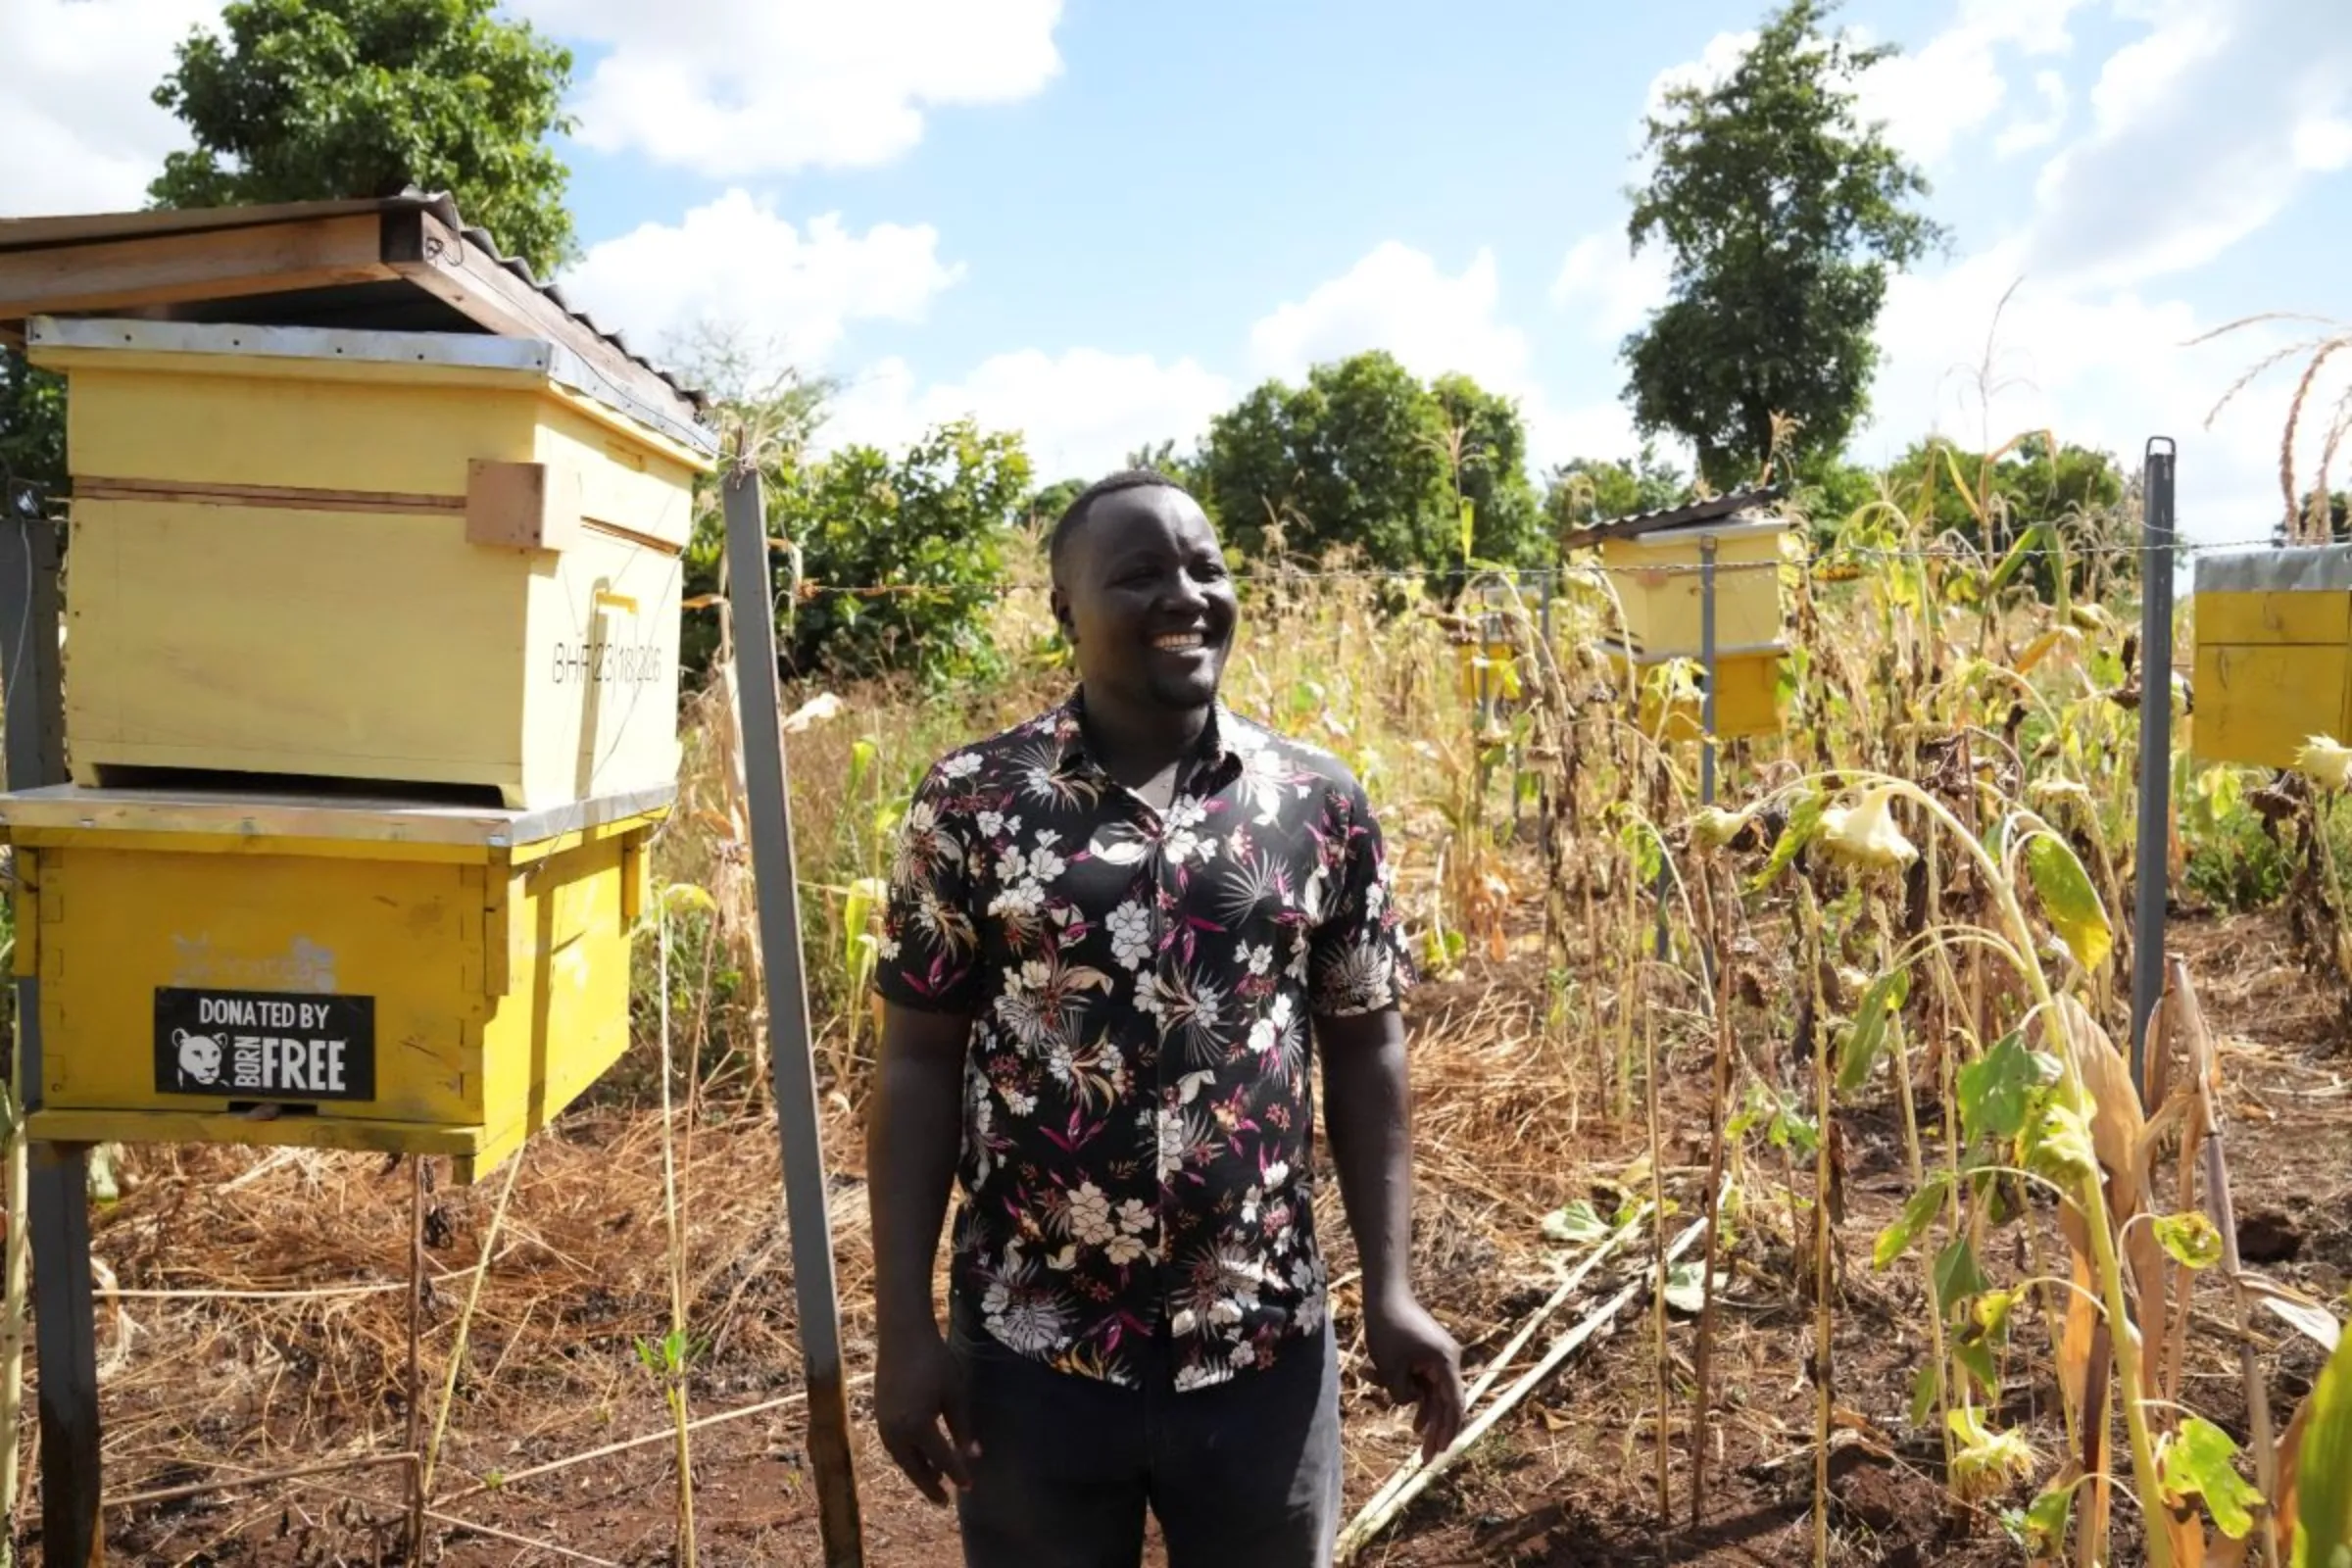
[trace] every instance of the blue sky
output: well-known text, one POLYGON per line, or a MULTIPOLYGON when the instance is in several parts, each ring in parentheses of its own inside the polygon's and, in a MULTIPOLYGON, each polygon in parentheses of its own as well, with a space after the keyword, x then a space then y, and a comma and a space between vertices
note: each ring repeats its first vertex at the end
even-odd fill
MULTIPOLYGON (((578 53, 572 200, 589 255, 566 280, 575 297, 651 348, 701 319, 847 386, 825 438, 896 442, 955 414, 1023 429, 1045 475, 1094 473, 1159 436, 1187 443, 1256 380, 1365 347, 1390 347, 1422 374, 1459 368, 1522 400, 1538 464, 1633 450, 1615 344, 1661 296, 1661 261, 1628 255, 1623 230, 1642 111, 1665 82, 1722 70, 1765 7, 1709 0, 1614 7, 1574 0, 1408 5, 1386 0, 1145 5, 1132 0, 508 0, 578 53)), ((2221 321, 2266 310, 2352 318, 2341 260, 2352 247, 2352 5, 2343 0, 1847 0, 1837 21, 1904 53, 1865 84, 1866 106, 1927 172, 1954 248, 1894 286, 1879 334, 1887 359, 1859 455, 1882 458, 1932 427, 1995 439, 2044 424, 2135 461, 2150 433, 2180 440, 2183 524, 2206 539, 2259 536, 2277 513, 2277 445, 2292 370, 2275 372, 2207 431, 2211 403, 2284 328, 2185 347, 2221 321), (1991 410, 1967 394, 2005 291, 1991 410)), ((0 57, 23 61, 0 107, 0 214, 129 207, 177 128, 144 100, 185 26, 218 14, 216 0, 15 0, 0 24, 0 57)))

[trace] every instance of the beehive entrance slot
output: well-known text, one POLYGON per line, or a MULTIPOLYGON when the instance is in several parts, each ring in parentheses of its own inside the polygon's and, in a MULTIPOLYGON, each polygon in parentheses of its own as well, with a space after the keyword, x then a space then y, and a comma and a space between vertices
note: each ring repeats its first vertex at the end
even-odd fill
POLYGON ((94 770, 97 787, 104 790, 146 791, 220 796, 231 799, 299 797, 355 802, 393 799, 404 803, 470 809, 500 810, 504 803, 500 790, 494 785, 432 783, 404 780, 259 773, 102 762, 94 770))
POLYGON ((294 1102, 263 1101, 232 1101, 228 1102, 229 1114, 270 1119, 279 1119, 287 1117, 317 1117, 319 1107, 314 1103, 294 1102))

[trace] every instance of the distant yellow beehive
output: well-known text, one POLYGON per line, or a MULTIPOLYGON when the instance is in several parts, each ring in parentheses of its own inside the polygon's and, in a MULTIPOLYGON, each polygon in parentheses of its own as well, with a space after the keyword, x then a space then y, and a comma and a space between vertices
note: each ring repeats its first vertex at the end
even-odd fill
POLYGON ((2190 724, 2192 756, 2203 761, 2287 767, 2307 738, 2318 733, 2352 741, 2352 544, 2271 549, 2199 557, 2192 597, 2195 710, 2190 724))
MULTIPOLYGON (((1662 737, 1669 742, 1690 743, 1703 738, 1705 673, 1692 656, 1660 655, 1629 657, 1622 645, 1605 641, 1601 649, 1616 681, 1639 683, 1639 724, 1645 734, 1661 735, 1661 713, 1665 714, 1662 737), (1657 688, 1660 668, 1675 657, 1691 659, 1690 691, 1668 702, 1657 688)), ((1778 643, 1759 647, 1717 650, 1715 736, 1719 741, 1776 734, 1784 727, 1785 711, 1780 686, 1787 650, 1778 643)))
MULTIPOLYGON (((1760 509, 1778 493, 1765 489, 1707 499, 1690 506, 1605 522, 1563 541, 1566 548, 1597 547, 1599 570, 1614 601, 1602 613, 1617 634, 1603 636, 1602 653, 1622 679, 1638 680, 1643 688, 1639 721, 1647 732, 1658 733, 1661 699, 1649 688, 1651 671, 1675 658, 1701 661, 1706 645, 1703 598, 1706 582, 1704 542, 1714 545, 1714 648, 1716 662, 1716 735, 1720 740, 1779 732, 1784 721, 1780 688, 1786 642, 1779 568, 1789 520, 1760 509)), ((1700 736, 1701 704, 1693 697, 1677 703, 1665 725, 1668 739, 1687 741, 1700 736)))
POLYGON ((86 790, 63 785, 0 800, 0 835, 15 847, 16 977, 39 980, 42 1102, 29 1119, 35 1140, 287 1145, 448 1156, 458 1183, 473 1181, 559 1114, 621 1055, 629 1040, 630 931, 648 897, 648 843, 663 813, 608 801, 535 813, 289 796, 86 790))
POLYGON ((1600 565, 1622 605, 1627 643, 1645 656, 1698 655, 1701 650, 1702 536, 1716 540, 1715 637, 1718 648, 1777 643, 1783 632, 1783 612, 1777 566, 1788 522, 1777 516, 1745 516, 1719 522, 1695 523, 1601 540, 1599 547, 1600 565))
POLYGON ((637 405, 577 353, 558 341, 476 334, 34 317, 26 328, 29 359, 68 377, 73 500, 65 726, 73 778, 91 785, 195 772, 468 786, 514 809, 671 787, 676 771, 680 594, 694 477, 711 463, 692 428, 637 405))

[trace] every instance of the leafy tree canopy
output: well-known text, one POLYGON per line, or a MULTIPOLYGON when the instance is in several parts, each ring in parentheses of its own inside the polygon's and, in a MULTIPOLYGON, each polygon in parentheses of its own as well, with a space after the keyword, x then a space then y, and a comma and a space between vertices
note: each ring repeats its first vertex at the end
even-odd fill
POLYGON ((1688 482, 1673 466, 1657 457, 1654 442, 1644 442, 1637 459, 1630 461, 1580 458, 1552 467, 1546 476, 1544 512, 1555 535, 1621 517, 1677 506, 1688 494, 1688 482))
POLYGON ((63 496, 68 484, 64 378, 33 367, 13 349, 0 349, 0 511, 12 515, 28 490, 52 497, 63 496))
POLYGON ((1645 433, 1672 431, 1691 443, 1701 476, 1720 490, 1754 480, 1776 447, 1794 459, 1838 452, 1864 412, 1877 355, 1872 337, 1889 268, 1906 267, 1941 238, 1939 227, 1907 206, 1928 184, 1885 140, 1880 126, 1857 123, 1852 79, 1892 52, 1888 46, 1857 49, 1819 30, 1833 0, 1787 0, 1721 85, 1677 87, 1666 94, 1664 115, 1646 121, 1646 150, 1656 163, 1647 185, 1636 193, 1628 230, 1634 249, 1659 242, 1671 255, 1670 301, 1622 346, 1636 421, 1645 433), (1776 417, 1796 422, 1776 442, 1776 417))
MULTIPOLYGON (((802 579, 821 586, 810 598, 784 601, 782 653, 789 671, 846 678, 906 671, 932 682, 996 673, 998 657, 984 621, 1005 586, 1007 547, 1033 486, 1029 462, 1017 433, 984 432, 966 419, 934 428, 897 457, 867 445, 845 448, 801 470, 797 481, 770 494, 769 528, 798 548, 802 579), (823 590, 827 584, 887 588, 872 596, 823 590)), ((779 551, 779 571, 790 572, 790 557, 779 551)))
POLYGON ((1437 572, 1462 564, 1460 500, 1473 505, 1472 557, 1511 564, 1536 560, 1543 548, 1541 509, 1525 470, 1526 437, 1515 404, 1457 374, 1425 385, 1386 352, 1370 351, 1312 368, 1301 386, 1269 379, 1214 420, 1192 477, 1227 539, 1253 556, 1275 548, 1317 557, 1334 548, 1354 547, 1376 565, 1437 572))
POLYGON ((177 66, 151 96, 186 123, 196 145, 171 155, 148 194, 159 208, 189 208, 380 195, 409 184, 452 194, 466 220, 487 229, 501 246, 547 278, 577 256, 573 225, 564 201, 568 172, 546 138, 573 127, 561 108, 573 62, 569 51, 496 14, 494 0, 233 0, 222 12, 225 39, 198 28, 177 49, 177 66))
MULTIPOLYGON (((2133 576, 2133 558, 2119 552, 2102 561, 2090 560, 2090 550, 2129 542, 2136 536, 2137 519, 2122 507, 2128 488, 2126 476, 2111 454, 2033 433, 1992 454, 1971 454, 1943 436, 1914 443, 1886 473, 1888 496, 1910 516, 1927 518, 1936 535, 1955 534, 1996 557, 2010 549, 2028 530, 2041 524, 2057 525, 2067 548, 2081 554, 2069 564, 2070 589, 2083 593, 2100 570, 2109 578, 2133 576)), ((2030 562, 2022 575, 2047 598, 2055 588, 2055 560, 2044 554, 2030 562)))
MULTIPOLYGON (((1006 582, 1008 551, 1038 495, 1019 435, 983 432, 966 420, 935 427, 901 454, 856 445, 816 458, 809 451, 833 387, 790 374, 762 374, 733 338, 709 335, 686 354, 693 378, 715 393, 711 417, 732 450, 752 452, 760 472, 768 534, 790 546, 772 553, 780 665, 786 675, 843 679, 903 673, 931 684, 990 673, 997 658, 985 620, 1006 582)), ((686 553, 684 592, 690 605, 718 596, 725 577, 723 514, 715 474, 698 486, 695 527, 686 553)), ((690 609, 681 635, 681 666, 699 678, 716 652, 716 620, 699 609, 690 609)))

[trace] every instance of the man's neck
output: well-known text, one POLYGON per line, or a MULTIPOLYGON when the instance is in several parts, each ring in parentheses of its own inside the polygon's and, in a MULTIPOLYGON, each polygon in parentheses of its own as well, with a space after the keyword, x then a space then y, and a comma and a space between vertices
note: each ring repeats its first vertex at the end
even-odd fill
POLYGON ((1082 712, 1085 741, 1097 763, 1114 779, 1132 789, 1144 786, 1170 772, 1200 745, 1212 715, 1212 707, 1185 710, 1156 707, 1133 708, 1088 696, 1082 712))

